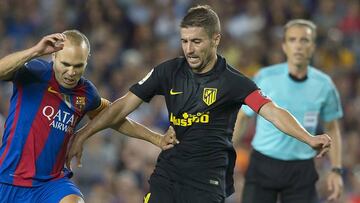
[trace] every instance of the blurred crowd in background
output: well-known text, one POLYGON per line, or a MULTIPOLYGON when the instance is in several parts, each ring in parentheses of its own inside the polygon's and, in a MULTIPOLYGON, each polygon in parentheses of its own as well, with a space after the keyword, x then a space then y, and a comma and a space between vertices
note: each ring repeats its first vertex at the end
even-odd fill
MULTIPOLYGON (((360 1, 356 0, 216 0, 202 1, 180 0, 0 0, 0 58, 12 52, 33 46, 44 35, 69 29, 77 29, 87 35, 91 44, 91 54, 85 76, 95 84, 102 96, 112 101, 126 93, 131 85, 142 79, 151 68, 165 60, 181 55, 180 37, 178 25, 189 7, 198 4, 209 4, 218 12, 222 26, 222 37, 219 49, 219 53, 226 57, 228 62, 251 78, 261 67, 285 61, 281 47, 283 26, 289 19, 302 18, 313 20, 318 27, 317 49, 312 61, 314 66, 329 74, 333 79, 340 93, 345 116, 341 121, 341 129, 343 140, 343 154, 345 191, 339 203, 360 203, 360 195, 360 100, 360 1)), ((87 203, 133 203, 142 202, 143 195, 148 191, 148 177, 152 172, 160 149, 143 141, 132 139, 116 133, 111 130, 105 130, 90 139, 85 146, 83 157, 83 167, 75 170, 74 180, 83 192, 87 203)), ((137 111, 130 115, 131 118, 159 132, 164 132, 168 127, 168 115, 162 98, 154 98, 151 103, 142 105, 137 111)), ((226 203, 239 203, 243 181, 243 175, 247 165, 251 138, 254 132, 254 123, 250 123, 241 143, 234 143, 238 154, 235 177, 236 181, 236 193, 227 199, 226 203)), ((6 82, 0 82, 0 133, 3 129, 3 124, 6 117, 13 84, 6 82)), ((329 160, 325 159, 316 160, 321 178, 318 185, 322 201, 326 202, 327 187, 323 180, 329 171, 329 160)))

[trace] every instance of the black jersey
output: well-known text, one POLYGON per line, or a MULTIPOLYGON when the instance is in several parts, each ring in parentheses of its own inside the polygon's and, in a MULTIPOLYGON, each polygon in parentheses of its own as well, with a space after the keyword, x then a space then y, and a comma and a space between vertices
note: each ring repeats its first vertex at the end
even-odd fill
POLYGON ((255 83, 227 64, 223 57, 219 56, 213 69, 207 73, 199 74, 193 73, 185 58, 181 57, 167 61, 154 68, 145 78, 130 88, 130 91, 146 102, 149 102, 154 95, 164 95, 169 115, 170 124, 175 128, 177 139, 181 142, 173 148, 161 152, 154 172, 150 180, 159 175, 175 181, 190 185, 197 188, 228 196, 234 191, 233 184, 233 170, 236 156, 231 142, 233 130, 238 111, 248 95, 258 89, 255 83))

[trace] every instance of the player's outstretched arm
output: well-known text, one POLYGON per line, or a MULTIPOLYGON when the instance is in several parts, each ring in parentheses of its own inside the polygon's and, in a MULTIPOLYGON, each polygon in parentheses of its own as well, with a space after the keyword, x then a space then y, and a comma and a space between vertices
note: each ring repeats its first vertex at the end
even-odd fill
POLYGON ((85 126, 76 133, 67 153, 66 164, 69 168, 72 157, 76 156, 78 161, 78 166, 80 163, 80 159, 84 142, 90 137, 94 134, 106 128, 112 128, 116 126, 120 127, 123 123, 124 118, 139 106, 142 102, 142 100, 134 94, 129 91, 126 95, 120 98, 114 102, 109 106, 102 111, 85 126))
POLYGON ((144 140, 149 142, 157 146, 163 150, 166 150, 171 148, 175 146, 174 145, 179 143, 179 141, 177 140, 175 132, 172 126, 171 125, 165 134, 166 135, 162 135, 158 133, 153 131, 146 127, 128 118, 125 118, 124 122, 119 125, 114 126, 110 127, 121 133, 131 137, 144 140))
MULTIPOLYGON (((159 147, 164 150, 171 148, 179 142, 176 138, 174 129, 170 126, 166 134, 162 135, 153 131, 146 127, 126 117, 126 118, 110 127, 115 130, 121 133, 131 137, 144 140, 149 142, 159 147)), ((95 118, 99 113, 111 105, 111 102, 101 97, 101 101, 99 107, 94 110, 87 113, 87 114, 91 120, 95 118)))
POLYGON ((331 143, 331 138, 327 134, 323 134, 315 136, 312 135, 303 128, 299 123, 294 116, 293 116, 286 110, 277 106, 277 105, 272 102, 268 102, 262 106, 258 114, 262 116, 267 120, 275 125, 278 129, 287 134, 309 145, 314 149, 318 151, 317 157, 321 157, 329 150, 331 143))
MULTIPOLYGON (((144 126, 133 121, 125 117, 125 121, 121 125, 122 130, 116 130, 131 137, 145 140, 150 142, 159 147, 163 150, 167 150, 173 148, 175 144, 178 144, 179 142, 176 137, 175 131, 171 125, 167 131, 164 135, 152 131, 144 126)), ((77 138, 75 134, 75 137, 70 144, 68 152, 66 158, 66 167, 71 169, 71 161, 73 157, 76 157, 77 166, 80 167, 82 166, 81 161, 84 144, 85 140, 77 138)), ((81 132, 85 127, 76 132, 81 135, 81 132)))
POLYGON ((104 129, 109 128, 115 128, 119 127, 123 124, 125 117, 133 111, 143 102, 141 99, 131 92, 128 92, 127 94, 113 102, 113 103, 104 109, 83 128, 77 133, 76 138, 84 141, 94 134, 104 129))
POLYGON ((11 79, 15 71, 22 67, 25 63, 33 58, 52 53, 61 50, 63 47, 63 43, 65 39, 65 35, 60 33, 52 34, 44 37, 34 46, 28 49, 10 54, 0 59, 0 80, 7 80, 11 79))

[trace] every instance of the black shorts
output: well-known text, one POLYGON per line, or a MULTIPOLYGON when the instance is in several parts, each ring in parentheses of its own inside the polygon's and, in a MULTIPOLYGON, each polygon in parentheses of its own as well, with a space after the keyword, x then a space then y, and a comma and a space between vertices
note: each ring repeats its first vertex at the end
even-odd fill
POLYGON ((276 203, 278 196, 282 203, 319 203, 315 186, 316 182, 318 179, 318 175, 315 168, 313 159, 305 160, 285 161, 274 159, 264 155, 254 150, 251 156, 249 166, 245 176, 245 182, 242 200, 243 203, 276 203))
POLYGON ((150 192, 144 196, 144 203, 224 203, 224 197, 218 194, 212 193, 208 191, 202 190, 186 185, 177 182, 171 181, 165 177, 159 176, 152 176, 150 184, 150 192))

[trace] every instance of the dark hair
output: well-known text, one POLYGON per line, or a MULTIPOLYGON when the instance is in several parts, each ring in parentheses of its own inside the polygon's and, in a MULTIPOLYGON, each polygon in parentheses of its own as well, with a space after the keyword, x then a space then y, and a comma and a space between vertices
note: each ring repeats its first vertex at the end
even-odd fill
POLYGON ((215 34, 220 34, 221 30, 220 26, 220 22, 218 16, 215 11, 213 11, 211 7, 207 5, 199 5, 189 9, 187 14, 184 17, 181 22, 180 26, 181 28, 196 27, 203 27, 207 33, 209 37, 211 37, 215 34))
POLYGON ((90 56, 90 44, 88 39, 84 34, 79 31, 74 29, 75 30, 67 30, 62 33, 66 36, 66 39, 70 41, 70 43, 74 44, 75 45, 81 46, 82 42, 83 44, 84 42, 88 49, 88 53, 90 56))

